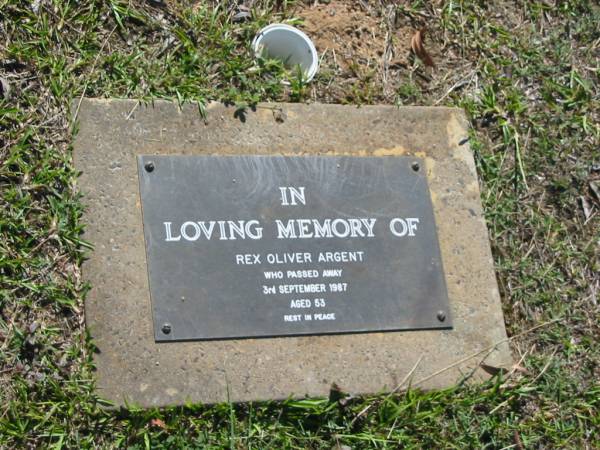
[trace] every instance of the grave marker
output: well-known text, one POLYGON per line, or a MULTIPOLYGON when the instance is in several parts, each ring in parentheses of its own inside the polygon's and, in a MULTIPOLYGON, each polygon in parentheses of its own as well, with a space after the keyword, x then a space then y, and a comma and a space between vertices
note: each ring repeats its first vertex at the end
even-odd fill
POLYGON ((490 366, 510 367, 511 363, 474 162, 466 140, 467 128, 462 111, 446 108, 355 107, 334 105, 264 104, 240 117, 234 108, 212 103, 203 118, 192 104, 181 108, 166 100, 138 106, 135 101, 83 99, 79 115, 79 131, 74 144, 74 160, 87 209, 85 238, 95 246, 82 271, 92 287, 86 300, 86 322, 98 351, 95 356, 98 393, 118 405, 131 403, 149 407, 194 402, 245 401, 328 395, 332 382, 355 394, 393 390, 419 360, 412 382, 422 388, 446 388, 467 376, 476 381, 490 376, 477 368, 482 358, 490 366))

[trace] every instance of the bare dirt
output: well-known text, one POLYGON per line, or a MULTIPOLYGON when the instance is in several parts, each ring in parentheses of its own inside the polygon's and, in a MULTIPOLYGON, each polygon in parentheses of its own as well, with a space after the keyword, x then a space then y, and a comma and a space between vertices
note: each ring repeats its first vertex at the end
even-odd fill
POLYGON ((317 4, 302 11, 301 16, 305 21, 303 27, 313 40, 321 55, 326 55, 331 52, 335 62, 342 68, 347 69, 354 63, 377 65, 381 62, 386 49, 387 31, 377 18, 373 17, 359 6, 341 1, 337 1, 327 4, 317 4))
MULTIPOLYGON (((336 0, 331 2, 306 5, 297 11, 297 15, 303 22, 301 27, 314 42, 320 57, 320 75, 322 80, 335 77, 338 82, 333 86, 327 82, 326 88, 331 101, 366 103, 374 101, 383 102, 393 102, 397 89, 409 79, 418 65, 411 51, 411 37, 423 26, 421 19, 398 13, 398 9, 391 5, 369 5, 363 2, 348 2, 336 0)), ((431 41, 428 50, 435 59, 437 46, 431 41)), ((421 80, 430 81, 430 76, 421 67, 421 80)))

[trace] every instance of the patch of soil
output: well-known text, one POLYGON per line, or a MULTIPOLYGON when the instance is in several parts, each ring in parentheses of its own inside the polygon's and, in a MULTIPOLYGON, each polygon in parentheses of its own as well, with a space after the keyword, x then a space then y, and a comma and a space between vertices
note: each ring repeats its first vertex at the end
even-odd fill
POLYGON ((379 64, 386 50, 386 32, 385 25, 377 18, 372 16, 358 5, 342 1, 334 1, 328 4, 319 4, 301 11, 300 16, 304 21, 303 27, 305 31, 313 40, 321 56, 331 52, 335 60, 341 68, 348 69, 353 63, 368 64, 379 64))
POLYGON ((317 3, 300 9, 295 14, 304 21, 301 27, 314 42, 319 54, 321 79, 335 78, 339 81, 333 85, 327 82, 321 101, 366 103, 374 102, 393 103, 398 86, 404 82, 401 73, 407 74, 413 62, 410 46, 411 38, 417 30, 418 24, 414 24, 406 17, 398 17, 398 9, 393 5, 378 4, 372 5, 360 2, 334 0, 327 3, 317 3))

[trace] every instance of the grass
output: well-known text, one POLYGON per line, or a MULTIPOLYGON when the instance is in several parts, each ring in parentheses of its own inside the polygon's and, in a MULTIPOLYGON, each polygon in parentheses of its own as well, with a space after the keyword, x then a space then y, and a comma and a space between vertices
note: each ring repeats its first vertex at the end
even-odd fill
POLYGON ((258 28, 277 19, 301 23, 303 3, 252 1, 250 20, 234 21, 238 2, 123 1, 0 0, 0 270, 0 447, 103 448, 364 448, 600 448, 600 336, 599 279, 600 95, 599 88, 600 10, 595 3, 577 0, 556 2, 491 2, 469 1, 357 3, 357 8, 380 21, 394 45, 410 41, 410 35, 394 35, 395 27, 428 28, 425 44, 437 63, 435 71, 412 57, 392 67, 355 60, 346 67, 338 65, 330 53, 324 54, 320 73, 310 85, 303 82, 272 60, 253 61, 248 45, 258 28), (509 335, 515 336, 536 325, 556 320, 510 342, 519 365, 509 373, 499 373, 483 386, 462 385, 432 393, 408 389, 390 396, 352 397, 339 393, 330 398, 255 404, 190 405, 160 410, 125 409, 109 413, 93 392, 92 344, 84 331, 83 302, 87 288, 78 268, 89 246, 80 240, 84 202, 75 189, 77 176, 71 161, 72 126, 70 104, 82 96, 170 99, 202 105, 214 99, 244 106, 260 101, 320 101, 359 104, 373 103, 443 105, 465 108, 472 122, 471 145, 478 167, 485 210, 509 335))

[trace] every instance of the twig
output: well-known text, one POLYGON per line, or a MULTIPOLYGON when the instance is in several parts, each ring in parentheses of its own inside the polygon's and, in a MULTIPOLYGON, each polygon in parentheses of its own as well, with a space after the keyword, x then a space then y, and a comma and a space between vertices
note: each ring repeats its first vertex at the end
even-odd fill
POLYGON ((472 82, 476 72, 477 71, 473 70, 470 75, 470 79, 468 80, 467 81, 468 76, 463 78, 458 81, 446 91, 446 93, 439 98, 435 103, 434 101, 434 105, 438 105, 441 102, 451 93, 455 90, 463 86, 472 82))
POLYGON ((139 101, 137 102, 136 102, 134 106, 128 114, 125 120, 129 120, 135 111, 138 107, 140 103, 139 101))
POLYGON ((352 428, 355 422, 370 409, 373 404, 374 403, 370 403, 359 412, 352 420, 350 424, 350 428, 352 428))
POLYGON ((416 370, 423 358, 423 354, 421 354, 421 355, 412 368, 403 379, 388 395, 384 400, 384 401, 388 399, 388 398, 399 390, 400 390, 403 385, 407 382, 416 370))
POLYGON ((386 7, 385 22, 386 31, 385 46, 382 58, 382 76, 383 92, 386 96, 389 89, 388 88, 388 81, 390 61, 393 50, 393 42, 394 18, 396 13, 394 7, 386 7))
POLYGON ((486 352, 492 351, 502 344, 517 339, 538 329, 563 320, 562 317, 535 326, 511 337, 503 339, 495 343, 463 358, 433 373, 414 383, 414 386, 421 384, 439 375, 444 372, 480 355, 486 352))
MULTIPOLYGON (((101 55, 110 38, 118 26, 116 24, 111 31, 105 39, 99 51, 98 52, 90 70, 90 73, 94 71, 101 55)), ((72 119, 71 128, 74 124, 77 119, 81 104, 85 95, 89 81, 89 76, 84 85, 82 94, 80 98, 75 112, 72 119)))
MULTIPOLYGON (((397 386, 384 398, 382 402, 386 401, 395 393, 401 389, 404 385, 411 377, 419 365, 423 357, 423 353, 421 355, 415 364, 412 368, 397 386)), ((350 423, 350 427, 354 426, 355 421, 367 412, 373 405, 373 403, 370 403, 357 414, 350 423)))
POLYGON ((393 431, 394 430, 398 420, 398 417, 396 417, 388 434, 386 438, 388 440, 389 440, 393 431))
POLYGON ((509 378, 516 372, 517 368, 523 369, 521 366, 521 364, 529 353, 531 351, 527 350, 522 356, 516 364, 514 365, 513 366, 510 372, 508 373, 506 378, 509 378))
POLYGON ((553 359, 557 351, 557 349, 556 347, 551 356, 550 357, 548 362, 547 363, 536 377, 532 380, 532 384, 534 383, 546 372, 550 365, 553 361, 553 359))
POLYGON ((28 254, 32 255, 42 246, 51 239, 55 239, 57 236, 56 234, 53 230, 52 233, 45 237, 33 248, 31 250, 28 254))
MULTIPOLYGON (((526 179, 524 168, 521 155, 521 148, 519 142, 519 133, 515 130, 514 140, 515 144, 515 152, 518 168, 523 182, 526 190, 528 191, 529 189, 526 179)), ((527 139, 526 144, 527 146, 527 139)))
POLYGON ((524 446, 520 438, 519 434, 517 430, 514 430, 514 437, 516 448, 518 448, 520 450, 524 450, 525 447, 524 446))
POLYGON ((502 402, 499 404, 486 415, 490 416, 494 414, 494 413, 502 407, 506 405, 510 401, 515 397, 511 396, 506 400, 502 402))

